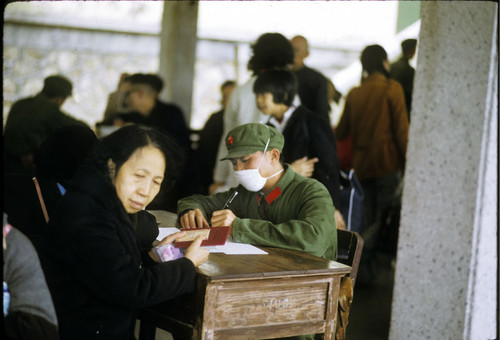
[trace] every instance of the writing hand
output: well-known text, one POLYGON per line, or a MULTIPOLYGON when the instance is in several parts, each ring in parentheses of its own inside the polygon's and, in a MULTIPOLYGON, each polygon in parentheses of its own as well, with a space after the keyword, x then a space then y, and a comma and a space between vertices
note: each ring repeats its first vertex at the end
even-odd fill
POLYGON ((234 220, 236 217, 232 211, 228 209, 226 209, 222 210, 214 211, 212 215, 211 222, 212 227, 229 226, 230 226, 232 231, 232 227, 234 220))
POLYGON ((204 228, 209 227, 209 225, 203 214, 200 209, 193 209, 195 210, 190 210, 183 215, 182 215, 180 219, 180 223, 182 227, 187 229, 200 228, 204 228))

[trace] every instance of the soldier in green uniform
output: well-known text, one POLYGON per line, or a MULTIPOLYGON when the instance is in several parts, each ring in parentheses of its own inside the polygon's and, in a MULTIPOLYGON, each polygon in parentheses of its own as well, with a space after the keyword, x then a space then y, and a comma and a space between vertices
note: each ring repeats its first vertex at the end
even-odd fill
POLYGON ((196 195, 184 198, 178 202, 179 222, 183 228, 198 228, 210 226, 229 226, 233 241, 261 246, 277 247, 297 250, 335 261, 337 253, 337 240, 334 214, 335 210, 330 194, 323 184, 312 178, 306 178, 295 173, 288 164, 281 164, 280 156, 284 143, 283 135, 274 128, 263 124, 251 123, 239 126, 228 132, 225 142, 228 153, 222 160, 228 160, 232 163, 235 177, 240 185, 227 191, 208 196, 196 195))

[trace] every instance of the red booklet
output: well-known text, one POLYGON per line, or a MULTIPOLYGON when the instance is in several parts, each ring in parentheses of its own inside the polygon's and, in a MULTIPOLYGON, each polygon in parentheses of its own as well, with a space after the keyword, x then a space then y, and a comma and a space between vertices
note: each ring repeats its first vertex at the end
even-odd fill
POLYGON ((202 241, 201 246, 209 246, 224 245, 228 236, 230 228, 229 226, 223 226, 219 227, 202 228, 194 229, 181 229, 186 232, 185 236, 176 240, 175 247, 180 248, 188 247, 198 236, 203 236, 204 240, 202 241))

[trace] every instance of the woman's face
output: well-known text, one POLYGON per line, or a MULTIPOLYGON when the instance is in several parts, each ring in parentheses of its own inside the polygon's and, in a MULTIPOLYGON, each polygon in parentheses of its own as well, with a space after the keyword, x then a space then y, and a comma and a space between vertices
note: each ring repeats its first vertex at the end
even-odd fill
MULTIPOLYGON (((284 105, 275 103, 273 95, 270 91, 265 93, 257 94, 256 97, 256 102, 259 109, 262 112, 266 115, 279 116, 284 112, 284 105)), ((286 112, 286 106, 285 109, 286 112)), ((281 117, 276 117, 279 118, 281 117)))
POLYGON ((116 189, 117 194, 127 213, 136 213, 145 208, 155 197, 159 192, 164 176, 166 165, 166 161, 164 155, 158 148, 151 146, 147 146, 136 150, 126 162, 121 167, 112 181, 116 189))

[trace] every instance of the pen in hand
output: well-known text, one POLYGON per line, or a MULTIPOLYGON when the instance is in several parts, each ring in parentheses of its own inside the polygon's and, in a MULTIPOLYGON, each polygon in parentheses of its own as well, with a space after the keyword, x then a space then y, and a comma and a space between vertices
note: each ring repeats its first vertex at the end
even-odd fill
POLYGON ((238 192, 239 191, 234 191, 234 192, 226 202, 223 207, 222 210, 227 209, 236 196, 237 196, 238 192))

